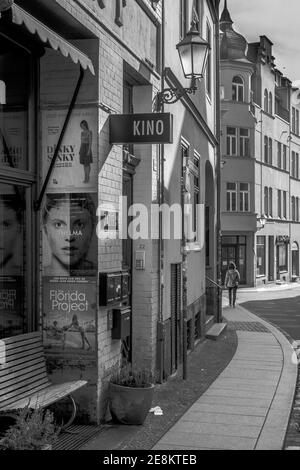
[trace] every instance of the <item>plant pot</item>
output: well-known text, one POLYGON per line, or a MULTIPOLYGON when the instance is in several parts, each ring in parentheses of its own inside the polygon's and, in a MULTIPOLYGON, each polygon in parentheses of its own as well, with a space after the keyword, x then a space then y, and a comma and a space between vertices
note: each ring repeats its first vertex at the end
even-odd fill
POLYGON ((109 408, 113 421, 115 421, 124 424, 140 425, 144 422, 151 407, 154 391, 154 385, 152 384, 144 388, 140 388, 128 387, 111 383, 109 385, 109 408))

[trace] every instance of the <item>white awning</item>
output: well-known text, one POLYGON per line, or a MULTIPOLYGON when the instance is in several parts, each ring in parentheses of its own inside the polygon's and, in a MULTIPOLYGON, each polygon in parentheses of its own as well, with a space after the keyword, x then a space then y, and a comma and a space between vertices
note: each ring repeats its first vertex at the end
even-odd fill
POLYGON ((89 69, 94 76, 95 74, 94 68, 91 59, 63 38, 39 21, 20 7, 14 4, 12 7, 12 20, 14 24, 20 25, 24 24, 28 31, 32 34, 37 34, 42 42, 45 44, 49 44, 54 50, 59 50, 64 57, 70 57, 75 64, 79 63, 84 70, 89 69))

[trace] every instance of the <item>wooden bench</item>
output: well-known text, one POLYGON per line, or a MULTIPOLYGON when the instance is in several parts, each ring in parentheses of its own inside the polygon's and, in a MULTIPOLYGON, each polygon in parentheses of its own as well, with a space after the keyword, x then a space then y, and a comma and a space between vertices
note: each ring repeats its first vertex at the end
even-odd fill
POLYGON ((81 380, 73 381, 57 384, 52 384, 49 380, 47 374, 41 333, 35 332, 16 336, 0 340, 0 415, 10 415, 22 408, 28 407, 33 409, 44 408, 66 397, 70 399, 72 403, 72 413, 71 417, 63 427, 64 429, 72 423, 76 415, 76 405, 71 393, 85 385, 87 381, 81 380))

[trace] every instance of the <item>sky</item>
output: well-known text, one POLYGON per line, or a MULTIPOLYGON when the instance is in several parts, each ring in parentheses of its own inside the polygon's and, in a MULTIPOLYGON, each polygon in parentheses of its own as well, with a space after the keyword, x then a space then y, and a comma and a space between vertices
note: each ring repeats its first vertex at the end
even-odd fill
MULTIPOLYGON (((234 24, 234 29, 245 37, 248 42, 258 42, 260 35, 266 35, 273 43, 273 54, 275 58, 276 67, 286 76, 293 81, 300 82, 300 0, 227 0, 227 6, 234 24)), ((223 11, 224 0, 221 0, 220 11, 223 11)))

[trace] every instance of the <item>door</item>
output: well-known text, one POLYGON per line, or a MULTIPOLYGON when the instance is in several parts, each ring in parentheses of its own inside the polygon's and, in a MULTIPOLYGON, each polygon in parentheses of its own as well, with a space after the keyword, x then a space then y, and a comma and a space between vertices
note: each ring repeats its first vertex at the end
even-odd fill
POLYGON ((34 283, 33 278, 32 260, 31 239, 32 235, 31 230, 32 225, 30 205, 31 196, 29 187, 2 182, 0 180, 0 338, 8 337, 28 332, 32 330, 33 326, 33 320, 32 316, 34 299, 33 294, 34 283))
POLYGON ((180 313, 181 309, 181 266, 178 262, 178 264, 172 264, 171 267, 171 372, 174 373, 177 369, 180 355, 181 347, 181 317, 180 313))
POLYGON ((230 262, 234 262, 240 274, 240 284, 246 284, 246 245, 244 242, 245 237, 228 237, 228 239, 237 238, 237 243, 233 245, 230 244, 226 245, 226 237, 223 237, 222 242, 222 283, 224 284, 226 272, 227 272, 230 262), (239 238, 243 240, 240 243, 239 238))

